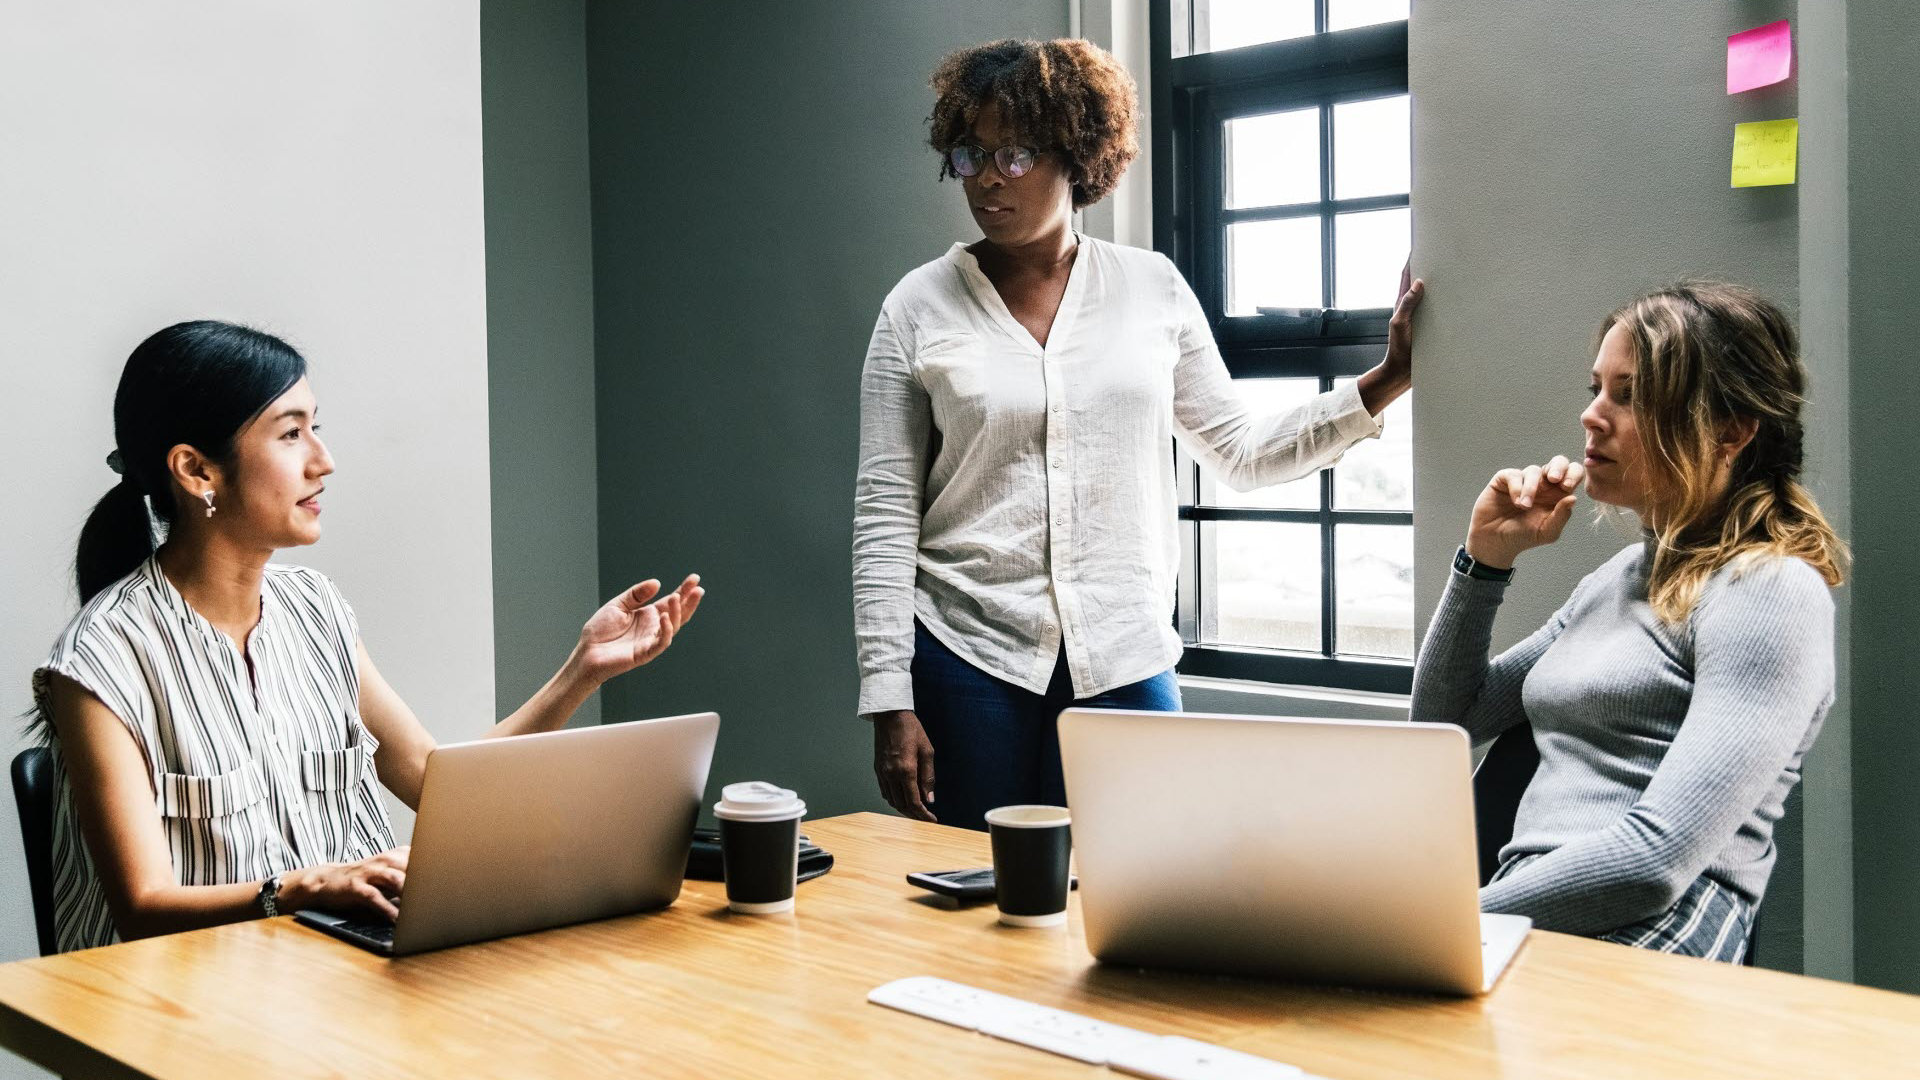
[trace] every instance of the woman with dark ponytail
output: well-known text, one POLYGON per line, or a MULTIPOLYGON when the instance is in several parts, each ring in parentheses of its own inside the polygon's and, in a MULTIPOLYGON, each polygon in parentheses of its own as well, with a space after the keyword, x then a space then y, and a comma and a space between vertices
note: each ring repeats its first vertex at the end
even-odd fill
MULTIPOLYGON (((335 465, 319 436, 318 407, 301 355, 279 338, 244 326, 201 320, 169 326, 142 342, 127 360, 114 405, 116 447, 107 462, 121 477, 93 509, 82 531, 75 566, 81 609, 33 678, 37 718, 56 762, 53 850, 56 936, 62 951, 303 908, 392 916, 405 882, 408 849, 396 846, 379 787, 416 807, 432 738, 375 667, 361 642, 353 611, 330 580, 313 570, 269 562, 276 550, 315 543, 321 535, 319 497, 335 465)), ((487 733, 497 736, 557 729, 602 682, 657 657, 698 606, 704 592, 694 576, 657 601, 659 581, 641 582, 594 613, 561 670, 525 705, 487 733)))
POLYGON ((1480 741, 1529 721, 1542 763, 1523 796, 1499 869, 1480 895, 1484 910, 1528 915, 1540 927, 1642 947, 1736 962, 1743 957, 1776 854, 1771 835, 1834 696, 1832 588, 1841 582, 1847 552, 1800 481, 1806 376, 1791 323, 1777 308, 1742 287, 1701 281, 1665 288, 1622 307, 1604 322, 1584 425, 1585 459, 1500 471, 1483 490, 1415 668, 1413 719, 1457 723, 1480 741), (1637 515, 1644 537, 1583 580, 1545 627, 1495 659, 1487 659, 1492 623, 1519 554, 1559 538, 1584 483, 1594 499, 1637 515))

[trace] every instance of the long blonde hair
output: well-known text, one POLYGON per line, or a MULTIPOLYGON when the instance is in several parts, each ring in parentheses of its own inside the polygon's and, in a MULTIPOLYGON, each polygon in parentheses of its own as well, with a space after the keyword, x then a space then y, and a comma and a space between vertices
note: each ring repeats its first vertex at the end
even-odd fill
POLYGON ((1840 585, 1850 555, 1801 481, 1803 430, 1800 416, 1808 383, 1793 326, 1779 308, 1742 286, 1716 282, 1683 282, 1648 294, 1614 311, 1600 328, 1601 337, 1618 324, 1629 336, 1635 357, 1632 406, 1657 512, 1648 520, 1655 542, 1648 578, 1649 601, 1657 616, 1670 624, 1685 621, 1715 572, 1773 554, 1802 559, 1819 571, 1830 586, 1840 585), (1726 487, 1718 485, 1721 433, 1729 421, 1755 421, 1757 433, 1733 460, 1726 487))

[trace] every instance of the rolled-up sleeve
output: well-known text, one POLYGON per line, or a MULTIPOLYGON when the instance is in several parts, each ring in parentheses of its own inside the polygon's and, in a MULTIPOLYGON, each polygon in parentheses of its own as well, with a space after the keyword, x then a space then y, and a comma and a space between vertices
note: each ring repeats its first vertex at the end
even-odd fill
POLYGON ((1179 318, 1179 356, 1174 377, 1174 432, 1188 452, 1234 490, 1245 491, 1293 480, 1335 463, 1354 443, 1381 434, 1382 421, 1368 414, 1353 381, 1282 412, 1262 413, 1251 407, 1228 372, 1200 304, 1185 281, 1169 261, 1174 308, 1179 318))
POLYGON ((864 714, 914 707, 911 678, 915 578, 932 421, 928 396, 913 370, 908 348, 891 315, 883 309, 872 335, 861 378, 861 432, 853 531, 852 564, 855 622, 860 682, 858 712, 864 714))

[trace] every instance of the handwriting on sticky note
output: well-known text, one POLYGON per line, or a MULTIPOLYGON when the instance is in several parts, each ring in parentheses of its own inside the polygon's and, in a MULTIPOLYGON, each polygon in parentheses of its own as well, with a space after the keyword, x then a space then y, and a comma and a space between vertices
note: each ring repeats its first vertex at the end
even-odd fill
POLYGON ((1792 37, 1789 20, 1780 21, 1731 35, 1727 38, 1727 94, 1734 94, 1784 81, 1790 73, 1792 54, 1792 37))
POLYGON ((1736 124, 1732 165, 1732 186, 1736 188, 1792 184, 1796 183, 1798 120, 1794 119, 1777 120, 1736 124))

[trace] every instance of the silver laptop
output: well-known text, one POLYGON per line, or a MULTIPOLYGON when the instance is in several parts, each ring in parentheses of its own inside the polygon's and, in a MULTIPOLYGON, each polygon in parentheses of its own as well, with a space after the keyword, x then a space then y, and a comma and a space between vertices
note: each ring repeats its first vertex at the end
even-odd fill
POLYGON ((385 955, 396 956, 668 906, 680 890, 720 721, 715 713, 705 713, 440 746, 428 758, 398 920, 346 918, 318 911, 297 912, 299 921, 385 955))
POLYGON ((1530 919, 1480 913, 1469 741, 1463 730, 1449 725, 1069 709, 1058 720, 1088 947, 1103 962, 1296 979, 1316 983, 1473 994, 1488 991, 1525 940, 1530 919))

